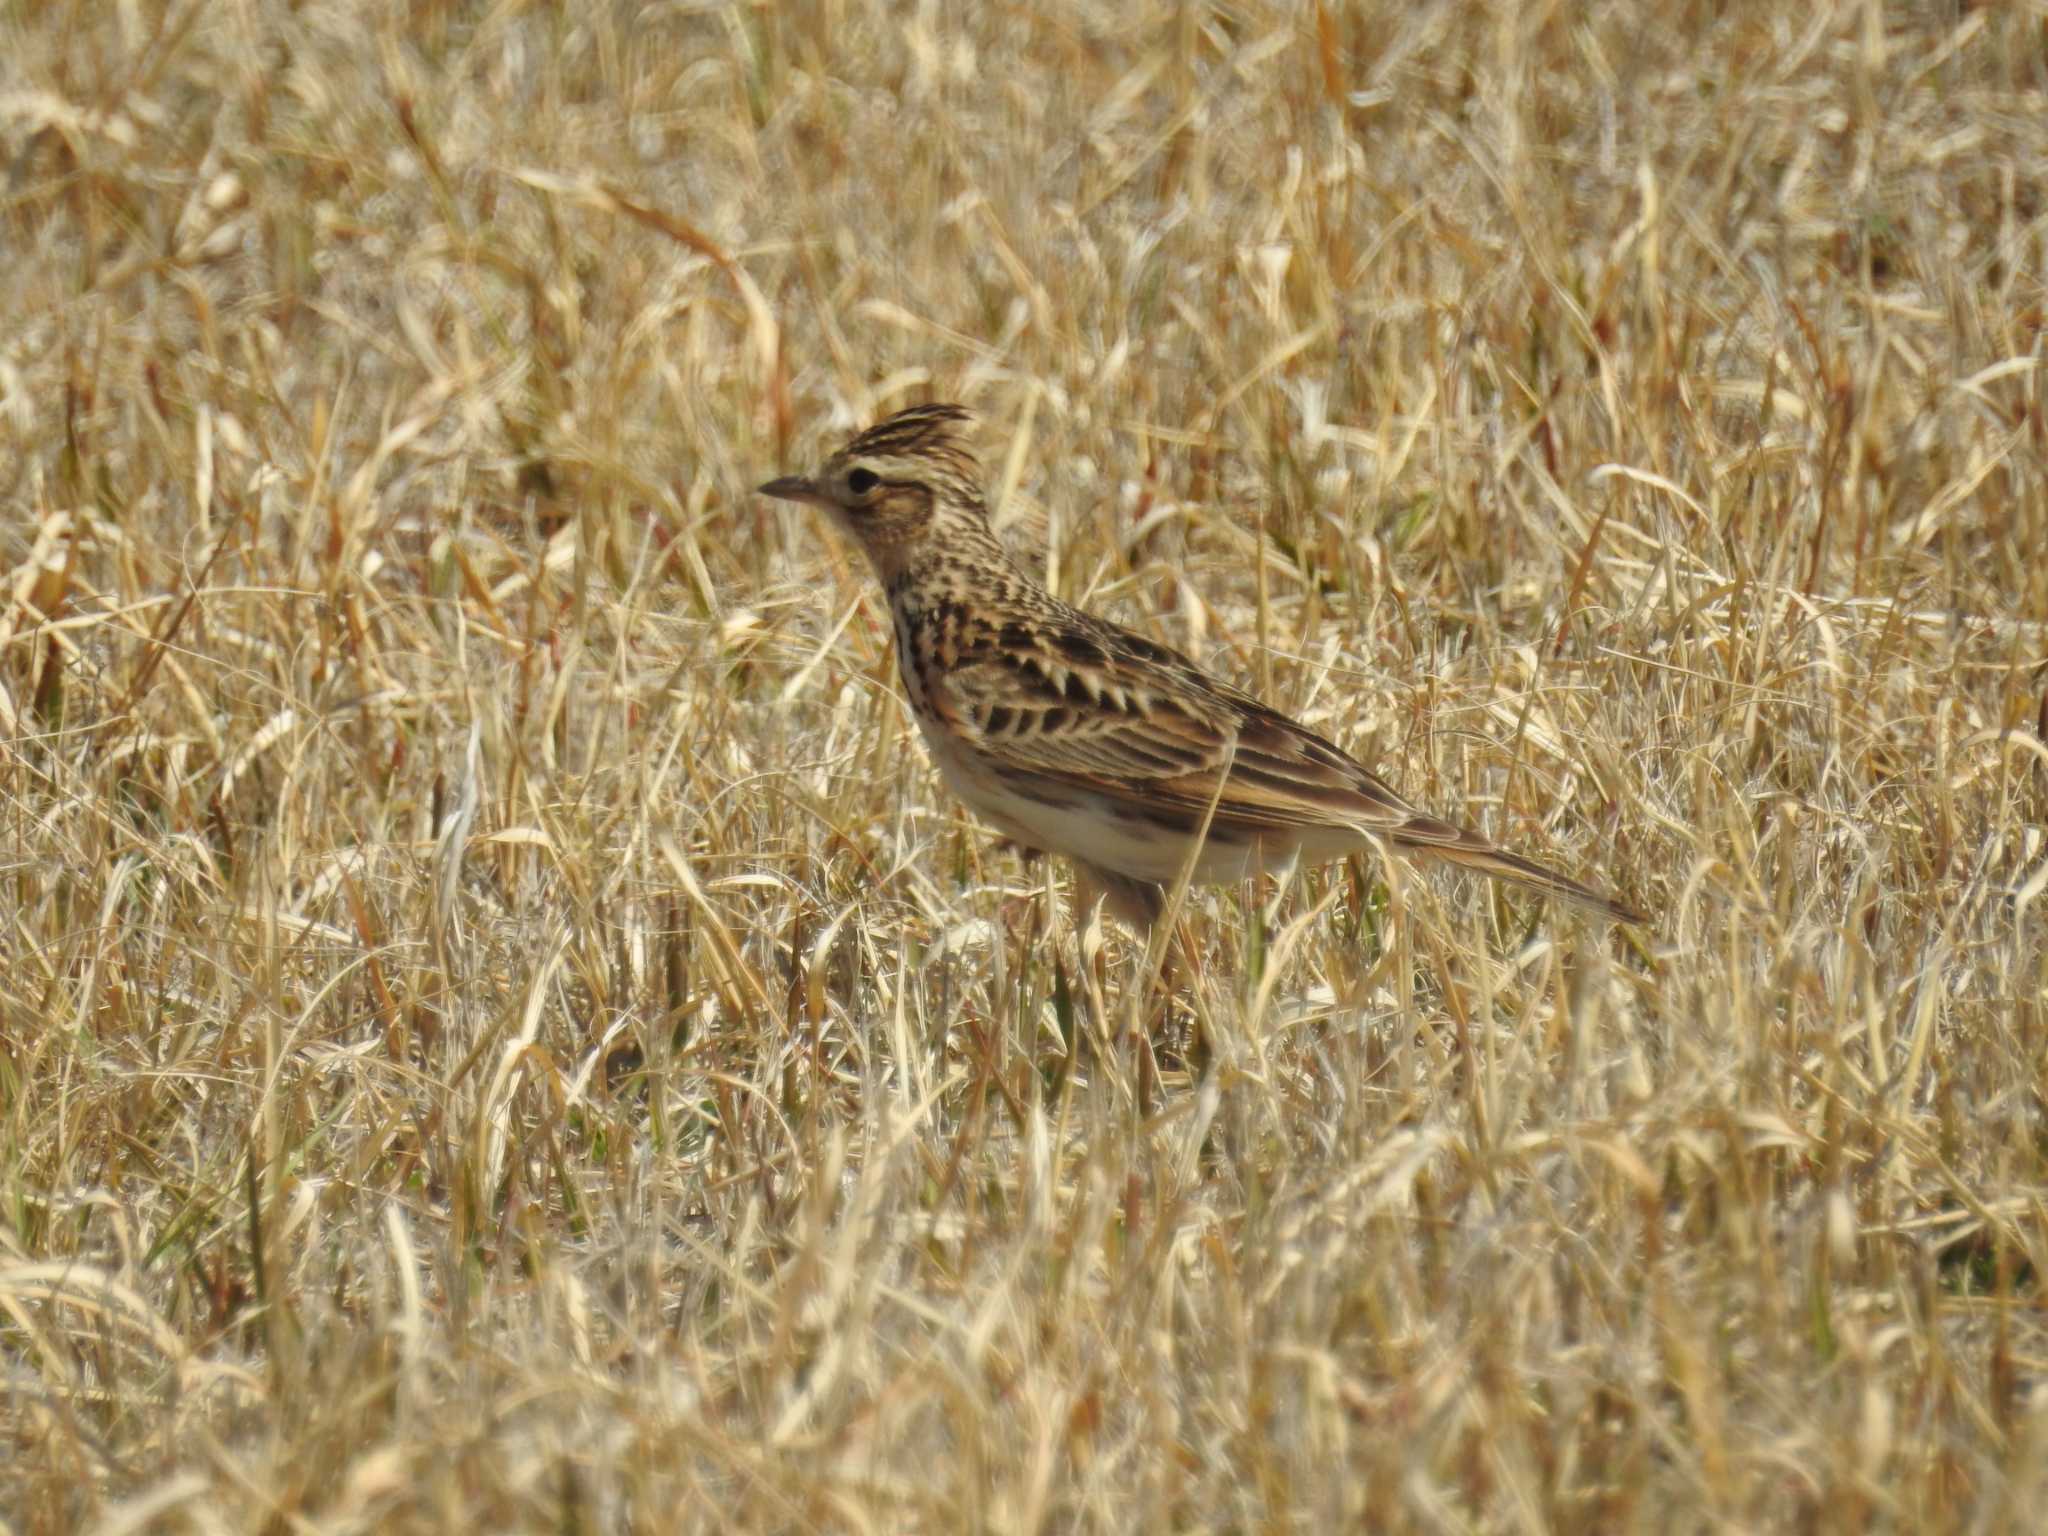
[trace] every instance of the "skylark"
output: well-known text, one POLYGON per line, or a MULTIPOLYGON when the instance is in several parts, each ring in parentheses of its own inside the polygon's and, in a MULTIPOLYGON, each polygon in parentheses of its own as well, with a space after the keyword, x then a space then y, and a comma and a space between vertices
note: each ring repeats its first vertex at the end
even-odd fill
POLYGON ((1318 864, 1376 846, 1413 858, 1442 860, 1574 902, 1608 919, 1641 924, 1646 918, 1613 898, 1423 812, 1325 738, 1203 670, 1178 652, 1057 599, 1010 558, 990 527, 978 463, 964 439, 969 413, 957 405, 934 403, 901 410, 851 439, 813 474, 781 477, 758 487, 765 495, 821 506, 863 549, 890 598, 901 675, 912 711, 946 783, 984 820, 1025 847, 1063 855, 1102 888, 1113 911, 1142 928, 1157 922, 1168 887, 1188 868, 1195 884, 1227 883, 1298 860, 1318 864))

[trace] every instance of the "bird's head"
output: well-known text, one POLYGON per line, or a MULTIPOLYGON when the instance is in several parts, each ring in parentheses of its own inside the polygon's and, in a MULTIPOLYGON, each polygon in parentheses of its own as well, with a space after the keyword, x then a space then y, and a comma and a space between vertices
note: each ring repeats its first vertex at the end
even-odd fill
POLYGON ((757 487, 762 494, 820 506, 861 545, 884 582, 891 581, 933 538, 990 538, 977 458, 963 440, 972 416, 957 404, 933 403, 897 411, 851 439, 810 475, 785 475, 757 487))

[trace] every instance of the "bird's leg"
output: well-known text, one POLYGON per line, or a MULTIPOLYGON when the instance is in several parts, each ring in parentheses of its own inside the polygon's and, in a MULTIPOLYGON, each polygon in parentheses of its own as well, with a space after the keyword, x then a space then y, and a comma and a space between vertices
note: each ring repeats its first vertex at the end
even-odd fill
POLYGON ((1080 864, 1077 860, 1077 868, 1083 870, 1091 882, 1100 887, 1103 899, 1110 912, 1138 933, 1148 935, 1165 911, 1165 892, 1159 884, 1135 879, 1104 870, 1097 866, 1080 864))
POLYGON ((1207 1069, 1211 1043, 1201 1021, 1198 991, 1202 974, 1186 913, 1179 914, 1170 933, 1165 935, 1156 976, 1149 971, 1150 945, 1167 909, 1166 890, 1159 884, 1112 876, 1116 884, 1110 907, 1131 926, 1138 948, 1133 967, 1133 983, 1149 989, 1140 1001, 1148 1010, 1147 1023, 1133 1044, 1139 1059, 1141 1100, 1150 1111, 1158 1081, 1158 1046, 1174 1038, 1173 1024, 1177 1003, 1187 1010, 1185 1061, 1191 1073, 1198 1081, 1207 1069))
POLYGON ((1184 990, 1190 1006, 1188 1064, 1191 1072, 1197 1082, 1207 1077, 1215 1059, 1217 1044, 1208 1014, 1204 986, 1205 978, 1191 930, 1183 921, 1176 934, 1177 946, 1189 976, 1189 983, 1184 990))
MULTIPOLYGON (((1091 888, 1089 907, 1110 912, 1130 928, 1139 946, 1133 965, 1133 983, 1142 984, 1146 979, 1147 944, 1165 909, 1165 891, 1156 883, 1136 879, 1075 859, 1077 897, 1084 886, 1091 888)), ((1171 991, 1162 993, 1161 1013, 1143 1030, 1132 1030, 1137 1077, 1136 1093, 1142 1112, 1149 1113, 1160 1099, 1157 1061, 1152 1038, 1170 1005, 1171 991)), ((1095 956, 1098 968, 1092 978, 1097 987, 1094 997, 1103 997, 1100 949, 1095 956)), ((1135 1018, 1134 1008, 1123 1015, 1126 1024, 1135 1018)), ((1133 1004, 1138 1001, 1127 987, 1126 996, 1133 1004)), ((1105 1019, 1107 1038, 1116 1038, 1105 1019)))
MULTIPOLYGON (((1107 1060, 1114 1032, 1105 1001, 1106 984, 1103 937, 1101 916, 1106 894, 1088 870, 1076 866, 1077 877, 1070 888, 1070 916, 1076 939, 1076 973, 1079 996, 1085 1015, 1085 1029, 1076 1031, 1069 1050, 1078 1058, 1082 1034, 1092 1037, 1097 1054, 1107 1060)), ((1065 1071, 1070 1074, 1076 1062, 1070 1059, 1065 1071)))

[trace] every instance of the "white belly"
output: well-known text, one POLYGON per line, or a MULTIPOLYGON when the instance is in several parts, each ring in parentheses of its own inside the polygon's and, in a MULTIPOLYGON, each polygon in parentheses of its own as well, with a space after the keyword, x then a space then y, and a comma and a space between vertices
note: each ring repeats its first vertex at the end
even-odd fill
MULTIPOLYGON (((947 786, 983 820, 1025 846, 1071 858, 1136 880, 1168 884, 1178 879, 1190 852, 1187 840, 1170 829, 1156 826, 1120 799, 1067 785, 1046 785, 1043 797, 1024 794, 992 773, 970 749, 927 729, 926 742, 947 786)), ((1276 872, 1295 859, 1314 865, 1358 851, 1367 840, 1348 828, 1280 829, 1250 842, 1210 830, 1190 877, 1195 885, 1233 883, 1263 871, 1276 872)))

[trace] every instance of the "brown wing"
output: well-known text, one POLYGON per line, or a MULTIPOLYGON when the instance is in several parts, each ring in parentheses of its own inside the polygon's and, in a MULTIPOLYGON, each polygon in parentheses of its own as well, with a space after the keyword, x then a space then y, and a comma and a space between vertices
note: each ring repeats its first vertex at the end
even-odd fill
POLYGON ((961 658, 937 680, 952 711, 986 747, 993 768, 1038 776, 1153 809, 1177 808, 1199 818, 1215 800, 1217 825, 1255 833, 1335 824, 1370 832, 1460 835, 1447 824, 1432 822, 1337 747, 1243 693, 1210 678, 1180 653, 1094 620, 1085 626, 1071 622, 1007 634, 961 658))

